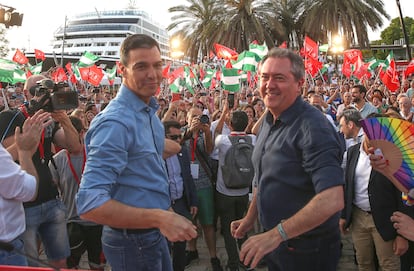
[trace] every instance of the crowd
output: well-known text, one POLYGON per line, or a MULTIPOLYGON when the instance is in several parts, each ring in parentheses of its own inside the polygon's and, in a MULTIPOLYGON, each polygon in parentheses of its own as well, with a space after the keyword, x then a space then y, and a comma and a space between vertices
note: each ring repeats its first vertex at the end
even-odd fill
POLYGON ((361 127, 360 119, 376 116, 400 118, 413 122, 414 104, 414 79, 403 78, 400 90, 391 93, 376 77, 359 82, 342 77, 333 70, 325 77, 309 78, 304 76, 303 62, 299 55, 284 49, 272 49, 261 63, 258 87, 242 84, 240 91, 231 93, 219 87, 207 89, 198 84, 193 91, 184 89, 178 94, 171 94, 162 75, 162 64, 158 43, 144 35, 132 35, 122 44, 120 64, 123 79, 121 86, 90 88, 78 85, 79 107, 73 110, 44 113, 42 109, 31 110, 42 97, 38 90, 38 82, 48 78, 47 74, 31 76, 24 84, 17 84, 3 91, 0 100, 1 171, 0 176, 0 223, 13 221, 10 209, 18 219, 13 227, 0 226, 0 241, 12 245, 16 250, 5 252, 0 249, 0 264, 37 266, 40 248, 44 250, 50 265, 60 268, 78 268, 81 255, 87 250, 90 270, 103 270, 107 263, 115 270, 183 270, 198 259, 197 240, 201 233, 207 246, 213 271, 234 270, 265 265, 271 270, 335 270, 340 256, 340 234, 351 233, 359 270, 411 270, 414 266, 414 208, 403 204, 400 192, 382 171, 387 167, 386 158, 375 154, 361 127), (248 139, 254 146, 252 158, 255 174, 250 187, 228 188, 223 175, 225 156, 232 145, 232 137, 248 139), (225 264, 217 257, 216 234, 223 234, 228 260, 225 264), (19 161, 21 172, 14 163, 13 170, 3 166, 6 161, 19 161), (18 188, 10 183, 20 178, 18 188))

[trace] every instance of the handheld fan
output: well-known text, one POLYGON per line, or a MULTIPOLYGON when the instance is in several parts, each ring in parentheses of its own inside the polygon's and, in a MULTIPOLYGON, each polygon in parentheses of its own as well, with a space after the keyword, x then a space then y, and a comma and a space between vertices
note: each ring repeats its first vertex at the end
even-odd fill
POLYGON ((385 158, 388 160, 389 164, 384 171, 385 175, 390 178, 390 179, 397 188, 404 193, 407 203, 413 203, 414 199, 414 127, 413 123, 401 119, 384 117, 377 117, 375 118, 368 118, 361 121, 362 128, 370 141, 370 145, 381 150, 385 158))

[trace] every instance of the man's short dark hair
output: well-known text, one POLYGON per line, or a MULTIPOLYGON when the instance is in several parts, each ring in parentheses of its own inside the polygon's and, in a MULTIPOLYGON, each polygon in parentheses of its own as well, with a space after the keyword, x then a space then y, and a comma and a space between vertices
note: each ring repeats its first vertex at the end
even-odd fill
POLYGON ((237 110, 232 112, 230 120, 231 125, 234 131, 241 132, 245 130, 248 124, 248 117, 246 112, 239 110, 237 110))
POLYGON ((6 138, 12 135, 14 135, 16 127, 22 127, 23 124, 25 120, 25 118, 23 114, 20 110, 16 109, 13 109, 9 110, 5 110, 1 112, 0 113, 0 143, 6 138))
POLYGON ((168 121, 164 121, 163 123, 165 131, 166 136, 169 132, 169 129, 172 128, 181 129, 181 126, 179 122, 174 120, 166 120, 168 121))
POLYGON ((141 48, 148 49, 155 47, 160 51, 160 48, 158 43, 156 40, 149 36, 144 34, 135 34, 126 38, 122 43, 120 49, 120 61, 125 67, 128 63, 129 57, 129 52, 132 50, 141 48))
POLYGON ((361 127, 361 123, 360 122, 362 119, 362 117, 359 111, 355 108, 345 108, 342 113, 339 117, 338 119, 340 120, 343 117, 346 123, 347 123, 350 121, 352 121, 357 127, 361 127))
POLYGON ((366 96, 367 90, 363 85, 357 84, 359 85, 355 85, 351 88, 356 88, 358 89, 360 93, 364 93, 364 97, 366 96))

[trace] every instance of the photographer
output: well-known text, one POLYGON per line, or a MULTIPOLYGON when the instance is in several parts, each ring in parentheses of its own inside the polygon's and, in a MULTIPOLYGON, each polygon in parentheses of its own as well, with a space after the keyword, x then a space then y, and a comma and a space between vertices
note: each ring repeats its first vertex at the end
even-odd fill
MULTIPOLYGON (((59 197, 58 191, 52 179, 48 164, 52 156, 52 143, 61 148, 66 148, 70 152, 80 152, 82 147, 78 134, 65 111, 61 110, 57 110, 50 113, 54 121, 45 128, 41 136, 39 146, 32 159, 39 177, 39 187, 38 194, 35 200, 29 203, 24 203, 26 219, 26 229, 22 236, 24 243, 24 248, 27 254, 36 258, 38 257, 38 246, 37 237, 39 236, 45 248, 46 254, 50 263, 60 268, 66 267, 66 258, 70 253, 65 218, 65 208, 59 197)), ((28 118, 40 109, 49 108, 51 99, 44 99, 53 89, 42 89, 38 82, 47 78, 41 75, 33 75, 27 79, 24 88, 25 96, 30 103, 23 105, 19 108, 24 116, 28 118)), ((13 137, 10 136, 4 140, 3 144, 12 155, 14 160, 18 160, 17 150, 13 137)), ((36 263, 29 261, 29 265, 36 266, 36 263)), ((15 125, 20 125, 23 123, 19 123, 15 125)))

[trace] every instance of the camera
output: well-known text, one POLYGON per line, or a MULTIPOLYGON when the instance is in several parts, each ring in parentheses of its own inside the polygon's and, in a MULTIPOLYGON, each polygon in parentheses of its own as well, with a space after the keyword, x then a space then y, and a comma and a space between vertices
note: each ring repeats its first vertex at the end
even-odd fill
POLYGON ((56 110, 66 110, 73 109, 77 108, 79 104, 78 97, 78 93, 75 91, 66 91, 67 83, 62 82, 56 83, 49 79, 42 79, 44 80, 37 81, 35 85, 29 90, 32 95, 38 97, 43 97, 37 101, 33 99, 30 102, 29 110, 33 113, 41 109, 47 112, 52 112, 56 110))
POLYGON ((204 124, 208 124, 209 123, 209 119, 208 115, 204 115, 206 114, 200 116, 200 123, 204 124))

